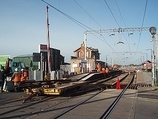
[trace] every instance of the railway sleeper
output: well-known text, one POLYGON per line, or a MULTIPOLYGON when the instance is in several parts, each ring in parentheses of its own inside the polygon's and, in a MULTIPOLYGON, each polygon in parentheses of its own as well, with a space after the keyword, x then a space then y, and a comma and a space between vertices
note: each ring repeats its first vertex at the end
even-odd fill
POLYGON ((42 89, 40 88, 39 87, 35 93, 32 89, 33 88, 28 87, 27 89, 29 92, 28 96, 29 95, 28 97, 24 99, 22 103, 26 103, 25 102, 33 100, 36 96, 38 96, 42 94, 42 89))
MULTIPOLYGON (((151 84, 141 83, 139 84, 132 84, 127 88, 130 89, 138 89, 140 87, 152 87, 151 84)), ((116 85, 107 85, 103 86, 107 88, 105 89, 115 89, 116 87, 116 85)), ((123 89, 129 84, 120 84, 121 89, 123 89)))
POLYGON ((136 84, 131 84, 129 88, 132 89, 138 89, 140 87, 152 87, 152 85, 150 84, 143 83, 140 83, 136 84))

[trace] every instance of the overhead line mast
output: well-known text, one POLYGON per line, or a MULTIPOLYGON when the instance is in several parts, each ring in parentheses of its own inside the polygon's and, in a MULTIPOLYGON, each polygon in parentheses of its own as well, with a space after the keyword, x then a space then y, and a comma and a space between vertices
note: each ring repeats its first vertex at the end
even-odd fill
MULTIPOLYGON (((140 32, 144 31, 148 31, 150 27, 135 27, 131 28, 120 28, 106 29, 92 30, 88 30, 84 32, 84 40, 86 44, 87 38, 87 34, 98 34, 105 33, 118 32, 119 34, 123 32, 133 32, 137 31, 140 32)), ((117 43, 122 43, 124 42, 120 42, 120 41, 117 43)), ((85 58, 86 60, 86 56, 85 54, 85 58)))
MULTIPOLYGON (((134 27, 132 28, 119 28, 107 29, 93 30, 88 30, 84 32, 84 41, 86 45, 87 43, 86 44, 87 40, 87 34, 99 34, 103 33, 116 32, 120 33, 123 32, 133 32, 137 31, 140 32, 145 31, 149 31, 150 27, 134 27)), ((87 56, 86 49, 87 46, 85 46, 85 60, 87 60, 87 56)))

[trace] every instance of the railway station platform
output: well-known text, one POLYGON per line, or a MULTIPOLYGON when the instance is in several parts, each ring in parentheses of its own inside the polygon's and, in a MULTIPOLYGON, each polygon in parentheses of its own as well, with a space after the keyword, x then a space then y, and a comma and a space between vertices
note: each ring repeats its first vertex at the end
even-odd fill
MULTIPOLYGON (((158 115, 158 87, 152 86, 154 87, 139 87, 138 89, 136 103, 135 108, 135 112, 134 119, 157 119, 158 115)), ((137 82, 139 83, 143 83, 152 84, 152 74, 151 72, 139 71, 137 73, 138 78, 137 76, 137 82)))
MULTIPOLYGON (((158 115, 158 88, 156 87, 148 87, 144 86, 146 87, 139 87, 138 90, 134 89, 127 89, 124 96, 123 96, 114 109, 108 118, 109 119, 157 119, 158 115)), ((100 119, 100 117, 104 112, 110 105, 115 99, 116 97, 121 91, 120 89, 108 89, 106 90, 105 90, 100 94, 91 100, 90 100, 83 105, 78 108, 77 111, 73 111, 64 116, 58 119, 60 119, 85 119, 100 119)), ((151 84, 152 80, 152 77, 150 72, 145 72, 140 70, 138 72, 136 80, 137 83, 144 83, 151 84)))
POLYGON ((153 73, 140 70, 137 70, 137 74, 136 72, 137 76, 136 79, 136 83, 141 83, 152 84, 152 74, 153 73))
MULTIPOLYGON (((158 87, 144 86, 145 87, 138 87, 138 90, 133 90, 127 89, 126 93, 125 91, 125 95, 123 98, 118 104, 115 111, 113 112, 112 116, 109 117, 109 119, 157 119, 158 115, 158 87)), ((136 83, 152 84, 152 74, 151 72, 147 72, 139 70, 137 73, 136 83)))

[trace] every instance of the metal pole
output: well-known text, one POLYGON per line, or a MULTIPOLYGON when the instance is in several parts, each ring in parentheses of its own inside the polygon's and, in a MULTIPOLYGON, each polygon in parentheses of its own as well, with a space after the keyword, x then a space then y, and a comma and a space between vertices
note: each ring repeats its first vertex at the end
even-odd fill
POLYGON ((150 49, 151 53, 151 62, 152 60, 152 56, 153 58, 152 53, 152 49, 150 49))
POLYGON ((145 61, 149 60, 148 59, 148 54, 146 53, 142 53, 146 55, 145 61))
POLYGON ((152 52, 152 86, 154 86, 155 82, 155 36, 153 34, 152 36, 153 47, 152 52))
POLYGON ((41 54, 41 58, 40 61, 41 59, 40 63, 41 61, 40 67, 41 79, 42 81, 43 79, 43 54, 41 52, 40 56, 41 54))
POLYGON ((106 55, 106 64, 107 62, 107 56, 108 56, 110 55, 106 55))
POLYGON ((145 52, 146 56, 146 62, 148 59, 148 54, 146 53, 145 52))
POLYGON ((158 82, 158 44, 157 35, 156 33, 155 42, 155 83, 157 86, 158 82))
POLYGON ((87 58, 87 54, 86 56, 87 52, 86 54, 87 51, 86 49, 87 47, 87 34, 84 34, 84 38, 85 50, 85 61, 87 58))
POLYGON ((155 58, 154 51, 154 41, 153 43, 153 48, 152 52, 153 50, 152 55, 153 53, 152 57, 153 55, 152 60, 152 86, 154 86, 155 76, 155 72, 154 74, 155 70, 155 66, 153 65, 155 65, 154 58, 155 60, 154 56, 155 58))
POLYGON ((106 55, 106 67, 107 65, 107 57, 110 55, 106 55))
POLYGON ((156 49, 155 45, 156 41, 155 43, 156 38, 155 40, 156 29, 157 31, 156 27, 150 27, 149 32, 150 32, 152 36, 153 48, 153 53, 152 57, 153 55, 152 60, 152 86, 154 86, 155 82, 155 49, 156 51, 155 47, 156 49))
POLYGON ((147 49, 145 50, 150 50, 150 58, 151 56, 150 61, 152 61, 152 49, 147 49))
POLYGON ((47 19, 47 42, 48 42, 47 46, 47 50, 48 62, 48 71, 49 75, 51 72, 51 68, 50 55, 50 42, 49 29, 49 24, 48 11, 48 6, 46 7, 47 13, 47 17, 46 15, 47 19))
POLYGON ((84 34, 84 39, 85 49, 84 53, 85 51, 85 72, 84 73, 88 72, 87 71, 87 34, 84 34))
MULTIPOLYGON (((153 81, 155 85, 156 81, 156 70, 155 66, 156 62, 155 63, 156 54, 155 56, 156 49, 156 45, 155 47, 156 43, 156 39, 154 35, 153 37, 153 81)), ((154 86, 154 85, 153 84, 153 86, 154 86)))

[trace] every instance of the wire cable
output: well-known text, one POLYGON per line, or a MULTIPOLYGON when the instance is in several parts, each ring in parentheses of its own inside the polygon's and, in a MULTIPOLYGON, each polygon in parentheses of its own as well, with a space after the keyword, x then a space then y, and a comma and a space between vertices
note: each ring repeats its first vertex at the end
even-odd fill
POLYGON ((111 9, 106 1, 107 0, 104 0, 104 2, 107 6, 114 19, 120 29, 120 26, 113 13, 111 9))
MULTIPOLYGON (((117 7, 122 20, 126 28, 126 24, 121 13, 119 6, 116 0, 115 1, 117 7)), ((130 44, 128 40, 127 39, 123 33, 124 38, 126 39, 127 43, 129 46, 129 52, 130 50, 130 44)), ((129 35, 129 32, 128 33, 129 35)))
MULTIPOLYGON (((125 22, 121 13, 121 11, 117 2, 117 0, 115 0, 116 5, 120 15, 123 22, 125 26, 126 28, 126 26, 125 22)), ((124 38, 126 39, 127 43, 129 46, 129 52, 130 50, 130 44, 127 39, 124 35, 123 33, 124 38)), ((129 35, 129 32, 128 33, 129 35)))
MULTIPOLYGON (((142 22, 141 27, 142 28, 144 24, 146 12, 148 3, 148 0, 146 0, 145 8, 144 11, 143 18, 142 22)), ((141 37, 142 31, 141 29, 139 36, 138 44, 137 47, 136 52, 138 49, 141 37)))
MULTIPOLYGON (((66 17, 68 18, 80 26, 87 31, 87 29, 92 30, 93 30, 93 29, 85 25, 72 17, 58 9, 44 0, 41 0, 41 1, 49 6, 57 11, 62 14, 66 17)), ((112 50, 116 52, 110 45, 103 36, 102 36, 104 40, 104 43, 105 41, 107 45, 108 43, 108 45, 112 50)), ((97 37, 98 38, 103 41, 101 38, 97 37)), ((97 36, 95 34, 92 35, 97 36)))
POLYGON ((44 0, 40 0, 49 6, 54 9, 68 18, 80 26, 84 29, 87 30, 88 29, 93 30, 91 28, 85 25, 72 17, 58 9, 44 0))
POLYGON ((86 13, 96 24, 102 28, 103 28, 91 15, 79 4, 76 0, 72 0, 86 13))
MULTIPOLYGON (((103 28, 90 14, 75 0, 72 0, 86 13, 100 28, 101 26, 102 30, 103 28)), ((105 41, 108 46, 114 51, 114 49, 112 47, 107 41, 103 35, 100 34, 100 36, 102 36, 102 37, 105 41)), ((93 35, 101 40, 103 40, 98 37, 93 33, 92 32, 93 35)), ((110 37, 109 31, 108 34, 110 37)))
MULTIPOLYGON (((119 28, 121 28, 118 22, 113 13, 106 0, 104 0, 104 2, 107 6, 115 21, 119 28)), ((123 35, 126 40, 128 45, 129 45, 129 43, 127 39, 124 34, 123 35)), ((120 32, 119 33, 121 36, 120 32)))
POLYGON ((123 22, 126 28, 126 24, 121 13, 121 11, 117 2, 117 0, 115 0, 116 5, 120 15, 123 22))

